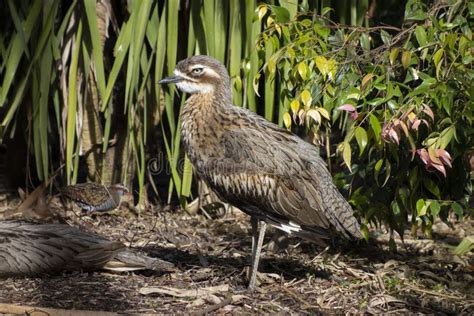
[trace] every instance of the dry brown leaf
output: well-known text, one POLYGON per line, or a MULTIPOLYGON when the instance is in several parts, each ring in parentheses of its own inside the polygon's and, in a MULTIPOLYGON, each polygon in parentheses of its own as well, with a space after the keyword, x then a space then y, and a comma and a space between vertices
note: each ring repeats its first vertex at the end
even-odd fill
POLYGON ((221 285, 204 288, 192 289, 182 289, 163 286, 164 287, 144 287, 139 290, 139 293, 143 295, 160 294, 177 297, 191 297, 196 298, 205 296, 211 294, 224 293, 229 291, 229 287, 226 283, 221 285))
POLYGON ((380 295, 373 297, 369 302, 369 307, 373 308, 376 307, 383 305, 386 305, 392 303, 398 303, 405 304, 405 302, 392 296, 388 295, 380 295))
POLYGON ((232 298, 232 304, 234 304, 244 299, 249 299, 249 297, 245 295, 232 295, 231 300, 232 298))
POLYGON ((186 305, 186 308, 189 309, 190 309, 204 305, 207 302, 202 298, 198 298, 194 300, 186 305))
POLYGON ((395 260, 392 259, 392 260, 387 261, 383 266, 384 269, 389 269, 389 268, 398 266, 400 263, 399 261, 395 260))

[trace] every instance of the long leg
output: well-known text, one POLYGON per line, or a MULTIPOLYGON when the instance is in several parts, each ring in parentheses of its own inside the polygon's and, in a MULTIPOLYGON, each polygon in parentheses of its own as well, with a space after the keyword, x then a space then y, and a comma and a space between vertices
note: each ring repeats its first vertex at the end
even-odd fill
POLYGON ((251 263, 252 265, 255 260, 256 250, 256 248, 258 241, 258 228, 259 222, 257 218, 252 216, 251 218, 251 222, 252 242, 252 247, 251 263))
POLYGON ((252 218, 252 265, 250 282, 249 283, 248 290, 253 292, 255 290, 256 280, 261 252, 267 224, 263 221, 260 221, 260 227, 258 235, 258 240, 256 234, 258 223, 257 219, 252 218))

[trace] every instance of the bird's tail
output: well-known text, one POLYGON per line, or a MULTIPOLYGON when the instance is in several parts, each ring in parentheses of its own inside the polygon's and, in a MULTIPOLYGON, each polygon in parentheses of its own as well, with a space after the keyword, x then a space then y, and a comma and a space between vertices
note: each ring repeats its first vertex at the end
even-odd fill
POLYGON ((363 238, 359 224, 353 214, 353 210, 349 204, 340 193, 331 180, 329 180, 323 187, 325 191, 322 195, 322 199, 326 209, 326 213, 331 224, 341 233, 347 238, 354 238, 359 239, 363 238))

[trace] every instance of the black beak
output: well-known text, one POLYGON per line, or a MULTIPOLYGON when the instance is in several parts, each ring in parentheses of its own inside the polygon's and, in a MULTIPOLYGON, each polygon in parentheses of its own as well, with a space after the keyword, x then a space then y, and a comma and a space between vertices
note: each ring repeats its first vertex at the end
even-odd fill
POLYGON ((179 76, 172 76, 165 78, 157 82, 160 84, 163 84, 176 83, 181 81, 185 79, 184 78, 179 76))

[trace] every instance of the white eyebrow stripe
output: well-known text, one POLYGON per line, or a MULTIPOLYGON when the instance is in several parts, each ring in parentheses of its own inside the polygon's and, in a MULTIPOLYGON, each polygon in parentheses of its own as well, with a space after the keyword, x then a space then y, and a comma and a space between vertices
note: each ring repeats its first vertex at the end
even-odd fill
POLYGON ((210 76, 215 78, 219 79, 221 78, 219 74, 212 69, 210 68, 205 68, 206 73, 210 76))
POLYGON ((188 76, 182 72, 176 69, 173 72, 175 76, 178 76, 186 79, 187 80, 191 81, 196 82, 196 80, 188 76))
POLYGON ((192 69, 199 68, 208 68, 206 67, 205 66, 200 64, 195 64, 197 65, 193 65, 192 68, 192 69))

